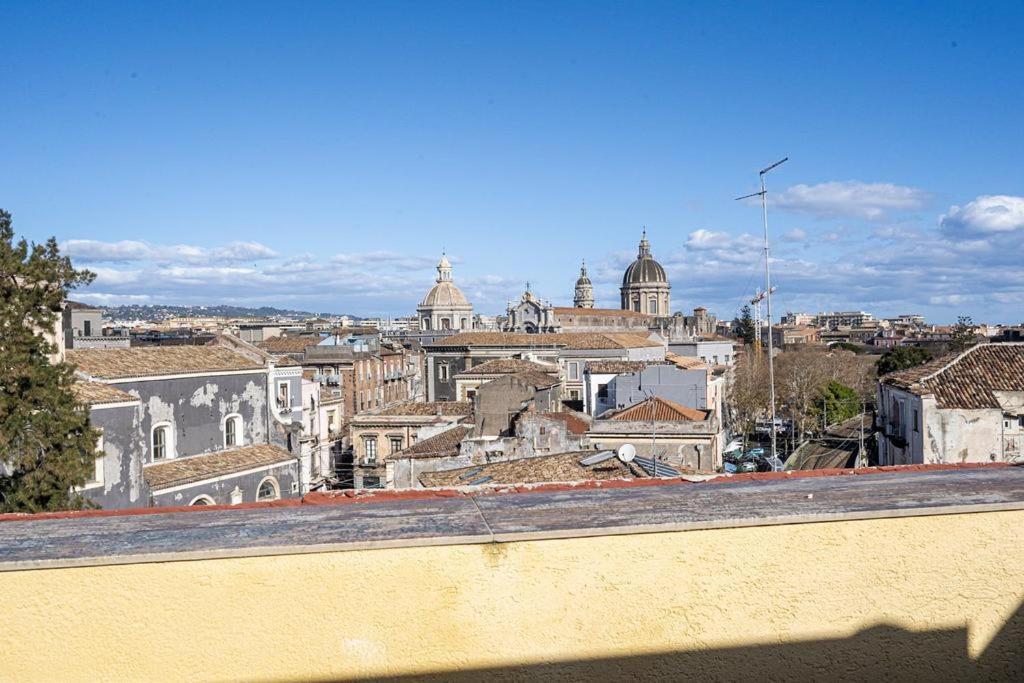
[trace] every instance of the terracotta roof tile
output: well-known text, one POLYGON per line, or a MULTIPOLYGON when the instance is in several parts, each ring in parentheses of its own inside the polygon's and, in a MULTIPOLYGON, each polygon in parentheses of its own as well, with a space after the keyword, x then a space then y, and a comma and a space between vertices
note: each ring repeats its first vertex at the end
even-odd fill
POLYGON ((641 371, 651 363, 647 361, 633 361, 609 360, 607 361, 594 361, 587 363, 587 370, 592 373, 597 374, 621 374, 641 371))
POLYGON ((606 419, 624 421, 704 421, 709 413, 705 411, 684 406, 669 400, 657 396, 644 400, 610 416, 606 419))
POLYGON ((676 366, 682 369, 708 369, 708 364, 699 358, 681 355, 673 353, 666 353, 666 360, 676 366))
POLYGON ((67 352, 67 360, 81 371, 95 377, 106 379, 118 379, 138 377, 240 370, 262 370, 264 365, 225 348, 212 346, 179 346, 175 347, 150 347, 119 349, 72 349, 67 352))
POLYGON ((270 338, 256 343, 258 347, 268 352, 276 354, 293 353, 303 353, 308 346, 316 346, 323 339, 318 336, 296 335, 291 336, 283 336, 270 338))
POLYGON ((580 460, 588 456, 596 455, 597 451, 589 450, 496 462, 470 467, 427 473, 420 476, 420 482, 427 487, 453 487, 474 485, 478 483, 482 485, 554 483, 633 478, 645 476, 639 468, 623 462, 613 456, 595 465, 585 466, 580 464, 580 460))
POLYGON ((443 457, 453 457, 459 455, 460 445, 470 431, 470 427, 460 425, 423 440, 399 452, 393 457, 400 458, 420 458, 443 457))
POLYGON ((409 416, 425 416, 434 415, 451 416, 468 415, 472 413, 472 404, 468 402, 441 401, 437 402, 410 402, 393 405, 382 410, 377 414, 382 415, 409 416))
POLYGON ((514 376, 537 388, 546 388, 560 384, 560 379, 556 376, 547 372, 529 371, 514 373, 514 376))
POLYGON ((571 350, 646 348, 661 347, 660 343, 650 340, 644 334, 616 333, 547 333, 537 334, 498 332, 463 332, 438 341, 428 346, 437 347, 466 346, 489 346, 523 348, 542 346, 562 346, 571 350))
POLYGON ((155 491, 185 484, 196 483, 209 479, 264 466, 287 462, 294 462, 294 456, 279 447, 268 444, 259 444, 250 446, 201 455, 179 458, 143 467, 144 479, 151 489, 155 491))
POLYGON ((584 435, 590 430, 590 425, 587 420, 572 412, 548 412, 540 414, 545 418, 560 421, 565 423, 567 430, 571 433, 578 436, 584 435))
POLYGON ((880 381, 912 392, 918 395, 934 394, 939 408, 982 409, 1000 408, 995 391, 1024 391, 1024 343, 998 343, 993 344, 979 344, 959 354, 946 356, 916 367, 883 376, 880 381))
POLYGON ((78 401, 87 405, 98 405, 140 400, 138 398, 111 385, 99 382, 79 380, 72 385, 72 391, 78 401))
POLYGON ((558 372, 556 367, 521 359, 493 359, 459 373, 458 376, 494 375, 513 374, 526 371, 549 372, 558 372))

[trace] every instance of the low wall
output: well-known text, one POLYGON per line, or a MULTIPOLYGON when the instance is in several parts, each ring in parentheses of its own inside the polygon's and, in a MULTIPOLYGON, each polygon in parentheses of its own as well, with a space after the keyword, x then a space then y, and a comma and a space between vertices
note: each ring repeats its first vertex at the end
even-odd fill
POLYGON ((820 678, 951 680, 980 677, 1009 679, 1021 674, 1024 636, 1024 510, 1013 510, 651 533, 637 533, 476 544, 458 544, 11 571, 0 573, 0 669, 5 680, 323 680, 391 676, 452 678, 562 676, 571 677, 820 678))

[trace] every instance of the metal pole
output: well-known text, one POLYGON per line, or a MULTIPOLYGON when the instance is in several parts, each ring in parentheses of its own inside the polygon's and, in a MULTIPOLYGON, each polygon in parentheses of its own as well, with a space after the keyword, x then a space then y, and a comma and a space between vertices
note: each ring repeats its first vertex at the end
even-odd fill
POLYGON ((770 168, 760 172, 761 197, 764 235, 764 246, 767 308, 768 350, 770 397, 770 421, 772 463, 773 471, 777 466, 777 443, 775 402, 776 400, 774 382, 773 342, 772 328, 773 320, 771 291, 770 260, 766 198, 765 175, 770 168))

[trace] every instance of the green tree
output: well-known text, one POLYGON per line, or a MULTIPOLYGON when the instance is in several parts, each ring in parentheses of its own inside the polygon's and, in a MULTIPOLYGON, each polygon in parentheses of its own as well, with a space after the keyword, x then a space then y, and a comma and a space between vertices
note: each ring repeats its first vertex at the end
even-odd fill
POLYGON ((883 354, 877 365, 877 372, 879 376, 920 365, 925 363, 932 359, 931 353, 924 348, 909 346, 898 346, 883 354))
POLYGON ((56 240, 52 238, 42 245, 30 244, 24 240, 15 243, 11 215, 0 209, 0 457, 3 461, 0 479, 0 512, 19 511, 30 512, 83 507, 84 499, 72 489, 84 484, 93 467, 98 433, 89 426, 88 413, 72 394, 73 370, 67 363, 50 361, 58 351, 52 337, 59 322, 68 290, 92 282, 93 274, 86 271, 76 271, 68 258, 60 256, 56 240))
POLYGON ((751 309, 749 305, 744 305, 741 310, 741 314, 735 321, 735 325, 738 335, 743 339, 746 344, 753 344, 756 338, 757 332, 752 315, 751 309))
POLYGON ((957 324, 953 328, 949 349, 954 353, 958 353, 966 350, 977 343, 973 319, 969 316, 959 316, 957 324))
POLYGON ((861 399, 855 390, 837 381, 830 381, 819 393, 819 401, 815 407, 818 414, 822 416, 823 426, 827 428, 830 424, 836 424, 861 413, 861 399))

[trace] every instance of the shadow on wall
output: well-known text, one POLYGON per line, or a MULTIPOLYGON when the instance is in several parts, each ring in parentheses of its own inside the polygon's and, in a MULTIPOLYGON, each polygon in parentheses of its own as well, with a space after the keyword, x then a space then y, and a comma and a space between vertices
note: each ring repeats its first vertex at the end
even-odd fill
POLYGON ((383 679, 392 681, 575 680, 751 680, 960 681, 969 680, 1024 681, 1024 607, 1022 603, 978 659, 971 659, 968 654, 966 628, 913 632, 889 625, 878 625, 848 638, 731 648, 674 652, 582 661, 552 662, 515 667, 467 670, 383 679))

